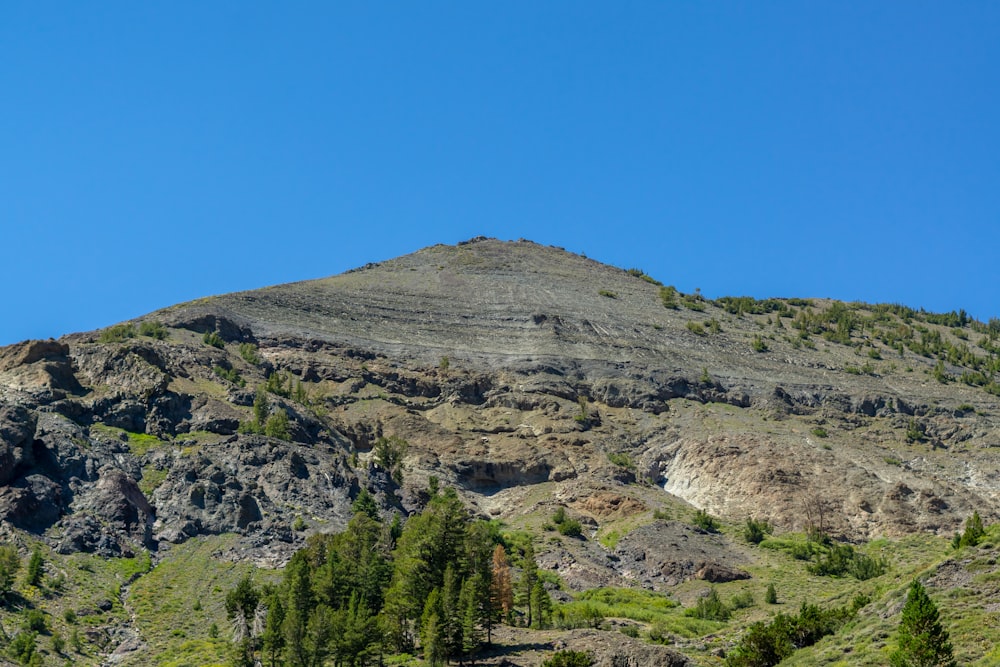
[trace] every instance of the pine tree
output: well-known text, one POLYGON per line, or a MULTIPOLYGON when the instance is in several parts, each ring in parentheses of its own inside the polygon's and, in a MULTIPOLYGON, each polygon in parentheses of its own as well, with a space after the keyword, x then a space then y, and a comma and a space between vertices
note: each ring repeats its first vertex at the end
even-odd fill
POLYGON ((40 548, 35 548, 30 557, 26 573, 26 583, 31 586, 39 586, 43 572, 44 561, 40 548))
POLYGON ((21 565, 18 552, 16 548, 8 545, 0 546, 0 597, 6 596, 11 591, 18 571, 21 565))
POLYGON ((967 519, 964 531, 960 539, 959 546, 976 546, 985 534, 985 530, 978 511, 974 511, 972 516, 967 519))
POLYGON ((420 639, 425 661, 432 665, 440 665, 446 655, 444 629, 441 622, 442 610, 440 589, 434 588, 427 598, 421 618, 420 631, 420 639))
POLYGON ((892 654, 890 662, 893 667, 956 667, 948 632, 941 625, 937 608, 918 579, 911 583, 899 628, 898 649, 892 654))
POLYGON ((531 628, 534 622, 532 598, 532 591, 538 580, 537 567, 533 546, 529 540, 524 550, 521 566, 522 572, 518 587, 518 603, 526 608, 526 625, 531 628))

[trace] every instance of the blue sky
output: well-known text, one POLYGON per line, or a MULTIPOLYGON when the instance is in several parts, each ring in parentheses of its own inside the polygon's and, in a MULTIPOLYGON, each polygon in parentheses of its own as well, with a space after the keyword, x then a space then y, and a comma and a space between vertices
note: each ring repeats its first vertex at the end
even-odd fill
POLYGON ((897 302, 938 311, 963 308, 981 320, 1000 315, 997 250, 1000 209, 1000 4, 987 2, 308 2, 40 3, 0 2, 0 228, 2 232, 0 344, 97 328, 196 297, 330 275, 359 265, 479 235, 557 245, 621 267, 639 267, 665 282, 712 297, 735 294, 897 302))

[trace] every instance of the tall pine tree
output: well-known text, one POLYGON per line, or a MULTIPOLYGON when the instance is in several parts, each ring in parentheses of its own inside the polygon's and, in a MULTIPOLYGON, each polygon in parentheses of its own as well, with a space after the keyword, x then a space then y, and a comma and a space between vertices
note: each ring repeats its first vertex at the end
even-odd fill
POLYGON ((937 608, 918 579, 911 583, 903 610, 899 628, 898 649, 891 656, 890 664, 894 667, 956 667, 948 632, 941 625, 937 608))

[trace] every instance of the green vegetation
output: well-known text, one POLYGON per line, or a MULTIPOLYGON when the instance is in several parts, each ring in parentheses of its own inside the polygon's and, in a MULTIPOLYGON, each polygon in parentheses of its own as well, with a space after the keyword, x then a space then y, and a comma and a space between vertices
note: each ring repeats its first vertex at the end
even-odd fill
POLYGON ((379 467, 388 472, 393 480, 398 484, 402 485, 404 467, 403 462, 409 444, 403 439, 397 436, 379 437, 374 444, 374 461, 379 467))
POLYGON ((841 576, 848 574, 861 581, 880 576, 888 570, 888 563, 885 558, 880 557, 876 558, 855 550, 850 544, 831 543, 827 546, 821 545, 817 551, 816 561, 807 567, 808 571, 819 576, 841 576))
POLYGON ((238 349, 241 358, 249 364, 256 366, 260 365, 262 362, 257 345, 250 342, 245 342, 240 344, 238 349))
POLYGON ((593 658, 589 653, 571 650, 562 650, 555 653, 549 658, 542 663, 542 667, 591 667, 593 664, 593 658))
POLYGON ((137 334, 134 324, 130 323, 125 323, 112 326, 102 332, 98 338, 98 342, 103 343, 123 342, 128 339, 135 338, 137 334))
POLYGON ((630 268, 626 269, 626 273, 632 276, 636 277, 649 283, 654 285, 661 286, 662 283, 653 278, 640 269, 636 268, 630 268))
POLYGON ((828 433, 826 429, 822 427, 814 427, 811 432, 815 437, 820 438, 828 438, 828 433))
POLYGON ((217 365, 213 367, 213 372, 219 377, 237 386, 242 387, 246 385, 246 383, 239 372, 234 368, 226 368, 217 365))
POLYGON ((686 610, 685 614, 699 619, 706 620, 724 622, 729 620, 731 613, 731 608, 722 602, 715 588, 711 588, 707 595, 698 599, 695 606, 686 610))
POLYGON ((726 658, 725 667, 772 667, 791 655, 794 651, 814 644, 824 637, 833 634, 858 613, 854 606, 823 610, 817 606, 803 602, 798 615, 778 614, 770 623, 758 622, 751 625, 736 647, 726 658))
POLYGON ((628 453, 621 452, 623 453, 608 453, 607 456, 609 462, 621 468, 628 470, 635 470, 635 465, 628 453))
POLYGON ((898 648, 891 656, 890 661, 891 667, 955 667, 956 663, 948 633, 941 625, 937 608, 918 579, 914 580, 910 586, 902 613, 898 636, 898 648))
POLYGON ((756 352, 760 353, 767 352, 769 348, 767 344, 759 334, 755 334, 753 338, 751 344, 751 348, 756 352))
POLYGON ((973 515, 966 520, 964 532, 960 534, 956 533, 952 541, 953 548, 957 549, 969 546, 977 546, 986 534, 986 532, 980 517, 978 511, 974 511, 973 515))
POLYGON ((168 330, 159 320, 146 320, 141 323, 139 329, 139 335, 153 338, 159 340, 165 340, 168 335, 168 330))
POLYGON ((203 343, 216 348, 223 349, 225 342, 216 331, 211 331, 209 332, 205 332, 202 339, 203 343))
POLYGON ((659 293, 660 298, 662 303, 665 308, 675 310, 679 308, 678 299, 678 293, 675 287, 671 286, 661 286, 659 293))
POLYGON ((40 585, 43 572, 44 560, 40 548, 36 547, 30 556, 25 579, 27 585, 36 587, 40 585))
POLYGON ((21 566, 20 558, 17 551, 16 547, 8 545, 0 545, 0 597, 5 598, 11 591, 18 572, 21 566))
POLYGON ((442 664, 445 660, 474 658, 483 642, 490 639, 492 626, 510 614, 516 597, 526 611, 526 625, 544 628, 552 605, 538 578, 530 541, 520 555, 521 579, 512 585, 501 536, 490 523, 471 520, 456 493, 450 489, 432 496, 425 510, 409 519, 398 536, 387 530, 382 522, 369 514, 369 503, 360 503, 345 532, 336 535, 318 534, 309 538, 305 547, 294 555, 277 586, 259 586, 247 575, 226 595, 225 608, 233 626, 239 664, 284 661, 291 664, 358 664, 385 653, 408 654, 419 648, 429 664, 442 664))
POLYGON ((773 530, 772 526, 766 521, 758 520, 748 517, 746 520, 743 531, 743 537, 749 543, 755 544, 759 545, 768 535, 772 534, 773 530))
POLYGON ((580 537, 582 533, 582 526, 580 522, 567 516, 564 509, 561 505, 556 511, 551 518, 559 533, 565 536, 572 537, 580 537))
POLYGON ((266 436, 288 441, 290 441, 289 420, 287 412, 283 409, 279 408, 270 415, 265 422, 263 431, 266 436))
POLYGON ((716 519, 703 510, 699 509, 693 517, 692 523, 696 526, 707 532, 712 533, 718 532, 719 525, 716 519))
POLYGON ((289 441, 290 437, 290 419, 286 410, 280 406, 272 410, 264 384, 257 387, 252 410, 252 420, 240 424, 240 431, 244 433, 254 433, 289 441))
POLYGON ((689 321, 686 326, 688 330, 696 335, 700 336, 704 336, 706 333, 704 327, 700 323, 693 321, 689 321))
POLYGON ((618 297, 617 293, 607 290, 602 289, 597 292, 601 296, 613 299, 617 299, 618 297))

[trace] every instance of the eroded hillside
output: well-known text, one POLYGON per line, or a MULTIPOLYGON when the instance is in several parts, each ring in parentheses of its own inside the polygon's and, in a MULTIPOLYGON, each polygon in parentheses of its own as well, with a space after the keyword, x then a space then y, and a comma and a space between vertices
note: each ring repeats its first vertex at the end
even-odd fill
POLYGON ((582 523, 585 541, 553 541, 539 551, 540 563, 560 576, 570 591, 606 585, 638 585, 663 592, 719 572, 740 572, 757 564, 754 551, 690 530, 686 519, 698 508, 737 524, 752 515, 788 532, 814 527, 851 541, 919 534, 951 535, 975 509, 990 523, 1000 516, 999 326, 904 308, 800 299, 707 299, 679 293, 637 270, 626 271, 536 243, 479 239, 456 246, 437 246, 330 278, 198 300, 100 331, 0 349, 0 509, 5 540, 40 539, 57 553, 170 558, 171 547, 201 536, 225 536, 222 558, 280 566, 310 532, 342 530, 360 489, 372 490, 386 515, 422 508, 431 476, 456 489, 476 514, 540 532, 558 506, 582 523), (384 446, 403 441, 401 465, 389 464, 384 446))

